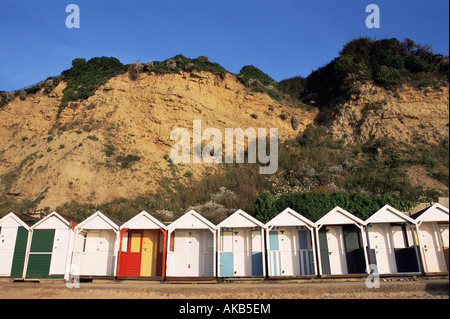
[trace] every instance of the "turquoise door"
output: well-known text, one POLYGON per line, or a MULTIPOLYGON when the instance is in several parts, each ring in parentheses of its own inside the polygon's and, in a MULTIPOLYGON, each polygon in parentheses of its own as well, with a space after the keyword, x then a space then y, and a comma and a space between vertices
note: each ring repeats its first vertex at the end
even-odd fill
POLYGON ((278 231, 269 231, 269 243, 270 251, 269 255, 270 275, 273 276, 280 276, 280 271, 281 267, 280 263, 279 240, 278 235, 278 231))
POLYGON ((226 277, 230 277, 234 275, 233 260, 233 253, 231 252, 222 252, 220 258, 220 275, 226 277))

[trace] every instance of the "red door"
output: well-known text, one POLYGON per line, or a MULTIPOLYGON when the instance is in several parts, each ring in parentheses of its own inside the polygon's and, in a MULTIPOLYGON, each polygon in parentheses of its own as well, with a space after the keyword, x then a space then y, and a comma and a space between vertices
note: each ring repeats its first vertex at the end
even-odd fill
POLYGON ((117 276, 140 276, 141 258, 141 252, 143 233, 141 230, 129 230, 128 235, 126 239, 123 238, 124 234, 125 233, 121 233, 121 243, 122 241, 121 249, 119 252, 119 259, 117 276))

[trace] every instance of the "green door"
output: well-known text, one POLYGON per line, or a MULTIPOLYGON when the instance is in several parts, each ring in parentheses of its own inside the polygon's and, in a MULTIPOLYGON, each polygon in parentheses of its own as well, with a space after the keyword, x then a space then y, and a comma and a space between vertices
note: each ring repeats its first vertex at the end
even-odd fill
POLYGON ((322 227, 319 231, 319 235, 320 253, 322 268, 322 274, 326 275, 331 274, 331 273, 328 248, 327 237, 327 232, 325 227, 322 227))
POLYGON ((17 230, 16 240, 13 258, 11 272, 11 278, 22 278, 25 259, 27 242, 28 236, 28 230, 21 226, 17 230))
POLYGON ((27 278, 48 278, 49 274, 51 258, 55 231, 54 229, 35 229, 33 231, 31 244, 26 275, 27 278))

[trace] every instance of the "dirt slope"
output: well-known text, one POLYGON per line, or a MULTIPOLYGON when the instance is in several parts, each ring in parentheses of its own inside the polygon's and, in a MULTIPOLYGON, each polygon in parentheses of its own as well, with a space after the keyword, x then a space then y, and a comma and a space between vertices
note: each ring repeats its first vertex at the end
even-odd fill
POLYGON ((170 132, 177 127, 187 128, 192 134, 192 120, 201 120, 203 130, 208 127, 215 127, 224 132, 224 128, 278 128, 280 139, 294 136, 314 120, 316 112, 280 105, 266 94, 252 92, 244 86, 231 74, 227 74, 224 79, 210 73, 193 71, 189 73, 159 75, 140 74, 139 79, 135 81, 130 80, 127 73, 111 79, 97 90, 95 95, 84 101, 72 103, 62 112, 58 122, 56 116, 65 85, 63 81, 47 95, 42 91, 28 96, 23 101, 18 97, 0 110, 0 189, 2 193, 30 199, 42 198, 37 208, 52 208, 69 201, 100 203, 119 197, 131 197, 153 189, 160 178, 176 170, 180 177, 189 169, 195 178, 206 166, 197 164, 170 165, 167 157, 175 141, 170 140, 170 132), (117 156, 139 156, 139 161, 131 162, 128 168, 122 168, 122 162, 116 160, 117 156), (297 130, 292 129, 291 118, 296 115, 300 124, 297 130), (284 120, 279 117, 284 110, 290 116, 284 120))

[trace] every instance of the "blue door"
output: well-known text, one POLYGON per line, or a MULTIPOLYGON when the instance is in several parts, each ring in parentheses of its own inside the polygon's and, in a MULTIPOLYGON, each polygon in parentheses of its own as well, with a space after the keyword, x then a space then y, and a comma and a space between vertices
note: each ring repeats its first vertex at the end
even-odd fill
POLYGON ((270 250, 269 257, 269 263, 270 275, 273 276, 280 276, 280 271, 281 267, 280 262, 279 241, 278 236, 278 231, 269 231, 269 246, 270 250))
POLYGON ((303 229, 298 231, 299 241, 299 263, 300 275, 310 275, 314 274, 314 265, 312 249, 310 247, 307 230, 303 229))
POLYGON ((222 252, 220 256, 220 275, 226 277, 230 277, 234 275, 233 260, 233 253, 231 252, 222 252))
POLYGON ((262 256, 262 252, 252 252, 252 276, 263 276, 262 256))

